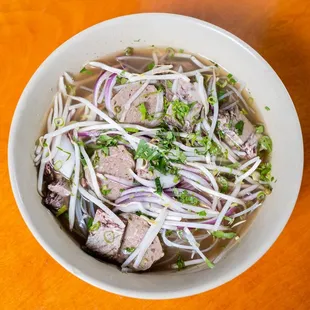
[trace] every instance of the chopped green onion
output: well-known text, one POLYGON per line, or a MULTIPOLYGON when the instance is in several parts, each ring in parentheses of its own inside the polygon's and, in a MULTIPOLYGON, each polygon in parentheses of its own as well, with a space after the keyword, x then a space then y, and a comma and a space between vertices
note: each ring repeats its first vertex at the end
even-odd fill
POLYGON ((55 162, 54 165, 54 169, 57 171, 61 169, 63 165, 63 161, 61 160, 59 160, 55 162))
POLYGON ((259 125, 257 126, 256 127, 256 133, 261 134, 264 132, 264 126, 263 125, 259 125))
POLYGON ((208 98, 208 102, 213 106, 214 104, 215 106, 216 100, 213 96, 209 96, 208 98))
POLYGON ((216 238, 225 239, 231 239, 235 237, 236 235, 236 233, 232 232, 216 231, 210 233, 216 238))
POLYGON ((139 110, 141 114, 141 120, 143 121, 147 119, 148 112, 147 111, 146 107, 144 103, 141 103, 139 106, 139 110))
POLYGON ((125 250, 127 253, 128 254, 129 253, 133 253, 134 252, 136 248, 134 247, 126 247, 125 250))
POLYGON ((264 195, 266 194, 262 191, 258 193, 257 198, 260 202, 261 201, 264 200, 266 195, 264 195))
POLYGON ((131 56, 133 53, 134 49, 131 47, 127 47, 124 52, 125 52, 126 57, 127 56, 131 56))
POLYGON ((99 221, 93 224, 92 225, 89 229, 89 231, 94 231, 98 230, 100 226, 100 222, 99 221))
POLYGON ((270 111, 270 108, 267 106, 265 106, 265 110, 270 111))
POLYGON ((232 74, 228 74, 227 77, 228 83, 233 84, 231 85, 235 85, 237 82, 235 78, 234 78, 232 74))
POLYGON ((57 149, 68 155, 67 159, 65 160, 68 161, 70 159, 72 154, 70 152, 66 151, 60 147, 58 146, 57 145, 57 149))
POLYGON ((171 58, 174 56, 175 52, 175 50, 173 48, 169 47, 166 49, 167 54, 168 52, 168 57, 171 58))
POLYGON ((68 210, 68 207, 65 205, 64 205, 60 208, 59 208, 56 214, 56 217, 58 217, 68 210))
POLYGON ((104 239, 106 243, 110 244, 114 242, 115 238, 114 232, 112 231, 107 231, 105 232, 104 233, 104 239))
POLYGON ((124 128, 126 132, 131 133, 135 133, 139 132, 139 130, 135 128, 131 128, 127 127, 129 128, 124 128))
POLYGON ((94 219, 90 217, 89 217, 87 221, 87 225, 86 223, 88 229, 88 231, 93 224, 93 221, 94 219))
POLYGON ((222 88, 226 87, 228 83, 227 80, 224 80, 222 83, 220 80, 216 82, 217 85, 221 88, 222 88))
POLYGON ((60 128, 64 126, 65 124, 64 119, 61 117, 56 118, 54 119, 54 123, 57 128, 60 128))

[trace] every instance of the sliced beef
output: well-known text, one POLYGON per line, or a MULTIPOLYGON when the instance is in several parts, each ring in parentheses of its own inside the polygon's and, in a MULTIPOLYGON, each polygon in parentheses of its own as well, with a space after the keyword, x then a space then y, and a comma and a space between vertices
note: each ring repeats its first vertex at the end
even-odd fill
POLYGON ((199 119, 201 110, 203 106, 198 91, 197 83, 186 82, 186 81, 179 79, 177 89, 174 95, 171 91, 167 92, 167 100, 170 102, 178 100, 184 103, 189 104, 195 103, 191 108, 189 112, 184 119, 184 123, 179 122, 179 121, 175 116, 173 112, 173 103, 170 104, 166 112, 165 120, 168 124, 181 129, 182 130, 188 132, 192 132, 195 126, 195 120, 199 119))
MULTIPOLYGON (((117 177, 131 181, 133 181, 132 177, 129 173, 129 169, 134 169, 135 163, 131 154, 127 150, 125 146, 119 145, 120 146, 110 147, 109 150, 109 155, 107 156, 103 151, 99 150, 93 155, 92 160, 95 165, 95 172, 101 175, 101 178, 97 178, 100 186, 107 190, 111 190, 106 196, 109 200, 114 200, 121 196, 121 191, 124 187, 124 185, 113 181, 107 178, 103 178, 104 174, 108 174, 117 177)), ((84 168, 85 173, 85 177, 90 187, 93 188, 91 180, 89 173, 88 168, 84 168)))
POLYGON ((69 200, 69 199, 70 198, 61 196, 54 192, 50 191, 48 191, 47 195, 44 199, 44 203, 51 208, 56 211, 64 205, 68 206, 69 200))
MULTIPOLYGON (((150 226, 147 221, 137 215, 128 213, 129 214, 122 214, 121 217, 124 218, 127 223, 127 226, 118 256, 117 260, 122 263, 127 259, 133 250, 137 248, 143 239, 150 226)), ((144 257, 142 260, 138 270, 146 270, 150 268, 153 264, 155 262, 164 256, 162 246, 158 237, 156 237, 146 252, 144 257)), ((129 265, 131 268, 134 262, 129 265)))
POLYGON ((48 186, 48 190, 57 194, 62 197, 65 197, 70 196, 71 192, 71 190, 68 184, 67 180, 66 180, 63 178, 58 181, 55 181, 49 184, 48 186))
POLYGON ((258 137, 255 133, 255 129, 254 127, 244 114, 240 112, 240 111, 237 105, 230 110, 224 111, 219 113, 218 120, 218 127, 223 133, 225 137, 225 142, 230 146, 241 150, 245 152, 247 158, 251 158, 257 155, 257 145, 258 137), (237 124, 241 122, 243 125, 243 129, 241 135, 236 126, 237 124))
POLYGON ((47 186, 46 197, 43 199, 45 204, 50 207, 54 210, 58 210, 60 208, 64 205, 68 205, 69 201, 69 197, 71 193, 69 182, 59 173, 55 171, 50 163, 45 165, 44 176, 44 181, 47 186))
MULTIPOLYGON (((148 85, 138 98, 133 101, 130 108, 127 113, 124 120, 125 123, 138 124, 143 125, 149 127, 155 127, 161 122, 158 120, 147 120, 149 119, 142 120, 142 116, 139 110, 139 106, 143 103, 147 109, 147 113, 151 116, 155 114, 156 110, 157 100, 157 91, 156 87, 152 85, 148 85)), ((119 121, 123 113, 124 106, 129 99, 140 89, 141 85, 140 83, 133 83, 123 88, 112 98, 111 103, 113 111, 117 112, 116 116, 119 121)), ((155 117, 159 117, 156 114, 155 117)))
POLYGON ((100 209, 99 208, 96 212, 92 227, 93 228, 89 233, 88 238, 86 242, 86 247, 96 254, 102 256, 107 257, 111 259, 115 258, 120 248, 125 228, 126 227, 121 227, 111 219, 111 217, 100 209))

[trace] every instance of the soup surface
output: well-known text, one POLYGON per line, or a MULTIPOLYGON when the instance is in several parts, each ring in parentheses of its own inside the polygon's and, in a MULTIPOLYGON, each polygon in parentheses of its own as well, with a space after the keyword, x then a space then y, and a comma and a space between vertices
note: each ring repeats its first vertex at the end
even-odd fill
POLYGON ((65 73, 59 78, 58 89, 48 114, 43 134, 36 142, 34 162, 38 170, 38 190, 43 202, 59 220, 66 231, 71 234, 86 252, 99 259, 117 264, 124 272, 137 272, 149 270, 180 270, 194 265, 205 264, 211 269, 222 258, 230 247, 240 239, 267 195, 271 193, 271 165, 269 161, 272 149, 272 141, 266 133, 266 128, 244 83, 215 63, 192 54, 177 49, 151 47, 137 50, 129 47, 124 51, 85 64, 77 74, 65 73))

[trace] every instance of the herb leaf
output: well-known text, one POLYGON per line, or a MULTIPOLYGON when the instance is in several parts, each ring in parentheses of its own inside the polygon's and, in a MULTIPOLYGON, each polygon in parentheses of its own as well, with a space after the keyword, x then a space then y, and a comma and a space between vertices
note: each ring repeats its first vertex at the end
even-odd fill
POLYGON ((211 233, 215 238, 226 239, 231 239, 235 237, 236 235, 236 233, 232 232, 216 231, 215 231, 211 233))
POLYGON ((156 193, 160 195, 162 194, 163 190, 160 180, 160 178, 158 177, 156 177, 155 180, 156 189, 155 193, 156 193))
POLYGON ((173 191, 174 195, 175 195, 177 200, 181 202, 181 203, 188 204, 196 206, 199 205, 200 201, 198 198, 194 196, 189 194, 187 190, 183 190, 182 192, 179 192, 178 189, 174 188, 173 191))
POLYGON ((237 132, 238 135, 241 136, 243 132, 244 125, 244 121, 241 120, 239 121, 235 124, 235 128, 237 132))
POLYGON ((266 150, 269 154, 272 150, 272 141, 270 137, 268 136, 264 136, 260 138, 258 142, 258 147, 259 151, 263 151, 266 150))
POLYGON ((178 255, 177 261, 176 263, 178 267, 178 269, 179 271, 185 268, 185 264, 183 258, 182 259, 181 255, 178 255))
POLYGON ((80 70, 80 73, 84 73, 90 75, 94 74, 93 73, 91 70, 89 70, 84 67, 80 70))
POLYGON ((146 107, 144 103, 141 103, 139 106, 139 110, 141 114, 141 120, 143 121, 147 119, 148 113, 146 107))

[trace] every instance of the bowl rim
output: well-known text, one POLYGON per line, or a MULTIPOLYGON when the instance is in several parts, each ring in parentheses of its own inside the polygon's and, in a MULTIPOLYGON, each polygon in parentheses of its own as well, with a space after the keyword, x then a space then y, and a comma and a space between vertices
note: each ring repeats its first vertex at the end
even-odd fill
POLYGON ((48 254, 57 262, 68 271, 82 280, 96 287, 115 294, 142 299, 166 299, 186 297, 201 293, 215 288, 230 281, 244 272, 258 261, 270 248, 282 232, 288 221, 295 206, 299 193, 303 175, 304 157, 304 150, 302 133, 298 115, 292 100, 285 86, 277 74, 265 59, 249 45, 233 34, 217 26, 202 20, 188 16, 168 13, 139 13, 120 16, 100 22, 83 30, 71 37, 55 49, 41 64, 33 74, 23 91, 16 106, 9 133, 8 152, 8 164, 10 180, 13 193, 19 210, 28 228, 39 243, 48 254), (301 160, 298 164, 299 169, 296 170, 298 182, 295 193, 292 194, 292 201, 290 209, 287 212, 285 218, 282 218, 283 225, 266 240, 252 257, 236 268, 220 281, 213 281, 213 285, 207 284, 181 290, 176 292, 170 291, 164 294, 160 292, 136 292, 132 290, 120 288, 103 281, 99 281, 89 276, 82 272, 75 273, 65 259, 46 243, 42 235, 32 224, 30 219, 30 215, 22 201, 17 183, 16 172, 13 159, 14 155, 14 145, 17 133, 17 126, 24 108, 27 104, 25 98, 36 75, 43 71, 46 63, 53 60, 56 55, 60 53, 73 41, 92 30, 100 27, 104 24, 114 23, 119 20, 124 20, 137 17, 138 18, 148 17, 149 16, 157 17, 176 18, 183 19, 185 22, 194 23, 204 27, 210 28, 218 33, 227 37, 242 47, 259 61, 264 64, 272 74, 282 88, 292 107, 297 124, 296 129, 296 138, 299 142, 299 148, 298 150, 301 160))

